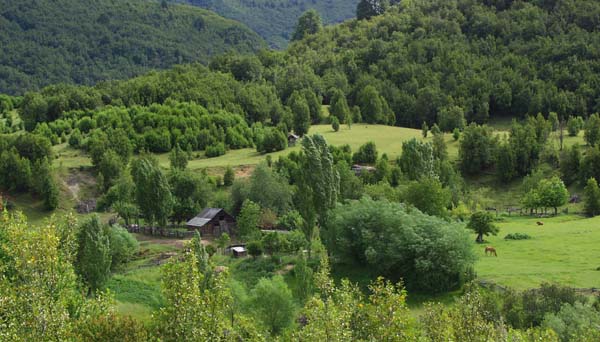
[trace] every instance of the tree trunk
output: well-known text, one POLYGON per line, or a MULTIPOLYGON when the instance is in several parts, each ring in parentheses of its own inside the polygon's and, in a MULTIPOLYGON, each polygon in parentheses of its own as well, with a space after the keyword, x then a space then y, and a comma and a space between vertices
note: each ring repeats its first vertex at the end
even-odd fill
POLYGON ((482 233, 478 233, 478 235, 476 239, 477 244, 478 243, 482 243, 484 242, 483 239, 483 235, 482 233))

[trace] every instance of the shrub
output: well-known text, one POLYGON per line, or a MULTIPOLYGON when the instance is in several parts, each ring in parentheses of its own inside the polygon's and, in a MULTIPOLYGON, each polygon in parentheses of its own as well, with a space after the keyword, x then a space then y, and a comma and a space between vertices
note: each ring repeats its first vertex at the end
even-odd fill
POLYGON ((130 260, 133 256, 133 255, 139 251, 139 243, 126 229, 118 225, 114 225, 109 228, 109 240, 112 259, 111 268, 114 269, 120 265, 130 260))
POLYGON ((460 130, 457 128, 456 127, 453 131, 453 137, 454 141, 458 141, 460 137, 460 130))
POLYGON ((358 151, 353 155, 353 159, 354 163, 358 163, 375 164, 378 158, 378 154, 376 146, 374 142, 368 142, 360 146, 358 151))
POLYGON ((340 128, 340 123, 338 118, 336 117, 332 117, 331 120, 332 125, 332 129, 336 132, 338 132, 340 128))
POLYGON ((218 143, 214 145, 207 146, 205 152, 206 157, 211 158, 220 156, 225 154, 226 152, 225 145, 222 143, 218 143))
POLYGON ((262 255, 263 249, 262 245, 260 241, 252 241, 246 244, 246 249, 248 252, 248 254, 254 258, 258 257, 258 256, 262 255))
POLYGON ((531 239, 531 236, 527 234, 523 233, 509 233, 511 234, 507 234, 504 238, 506 240, 522 240, 531 239))

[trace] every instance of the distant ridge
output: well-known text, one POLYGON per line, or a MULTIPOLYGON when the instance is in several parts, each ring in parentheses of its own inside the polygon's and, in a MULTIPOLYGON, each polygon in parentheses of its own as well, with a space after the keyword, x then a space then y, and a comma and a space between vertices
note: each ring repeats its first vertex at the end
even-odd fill
POLYGON ((176 64, 199 61, 207 62, 210 56, 228 51, 245 53, 254 51, 267 46, 260 37, 242 24, 221 17, 211 12, 191 6, 140 0, 112 1, 106 0, 85 1, 69 0, 26 0, 20 1, 0 0, 0 93, 21 94, 26 91, 38 89, 48 84, 61 83, 91 84, 104 80, 129 78, 156 68, 166 68, 176 64))

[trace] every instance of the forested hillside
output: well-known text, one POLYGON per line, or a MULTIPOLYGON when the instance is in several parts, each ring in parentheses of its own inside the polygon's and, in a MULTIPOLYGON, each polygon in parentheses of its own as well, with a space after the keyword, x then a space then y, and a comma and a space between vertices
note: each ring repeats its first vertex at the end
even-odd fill
POLYGON ((254 30, 274 48, 285 48, 292 36, 294 25, 301 14, 306 10, 313 9, 318 11, 326 24, 337 23, 355 16, 356 6, 359 0, 297 0, 293 1, 283 0, 197 0, 178 0, 215 11, 222 16, 242 22, 254 30))
POLYGON ((18 94, 28 90, 34 90, 46 85, 61 82, 83 84, 91 84, 103 80, 128 78, 155 68, 165 68, 176 64, 197 61, 207 62, 210 56, 230 51, 251 52, 265 46, 261 38, 241 24, 220 17, 212 12, 188 6, 140 0, 115 1, 101 0, 92 2, 88 1, 62 0, 20 1, 0 0, 0 93, 18 94))
POLYGON ((320 34, 312 35, 290 47, 287 53, 290 59, 306 64, 324 79, 337 79, 348 85, 342 88, 351 104, 359 104, 365 121, 417 127, 424 121, 431 123, 440 119, 440 114, 457 109, 465 114, 467 121, 485 122, 489 117, 500 116, 522 117, 527 114, 556 112, 563 118, 571 114, 586 115, 600 111, 600 3, 595 1, 566 0, 562 1, 483 1, 459 0, 455 1, 406 1, 381 16, 324 28, 320 34), (384 108, 366 116, 364 112, 370 101, 373 108, 384 108))

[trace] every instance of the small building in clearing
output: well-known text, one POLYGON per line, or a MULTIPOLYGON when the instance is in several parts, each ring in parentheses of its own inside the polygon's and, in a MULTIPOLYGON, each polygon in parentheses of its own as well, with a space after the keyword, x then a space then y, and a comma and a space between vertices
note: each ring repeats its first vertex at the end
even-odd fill
POLYGON ((364 173, 369 173, 377 171, 375 167, 363 165, 355 164, 356 165, 352 165, 351 170, 354 172, 356 176, 359 176, 364 173))
POLYGON ((202 236, 210 236, 217 237, 224 233, 226 233, 231 236, 235 236, 237 231, 236 228, 236 221, 234 217, 229 214, 222 208, 205 208, 201 213, 187 222, 186 227, 190 230, 199 230, 202 236))
POLYGON ((290 146, 290 147, 295 145, 297 141, 300 137, 298 135, 291 133, 288 136, 288 146, 290 146))
POLYGON ((247 250, 242 246, 236 246, 231 248, 232 253, 234 257, 238 258, 247 256, 247 250))

